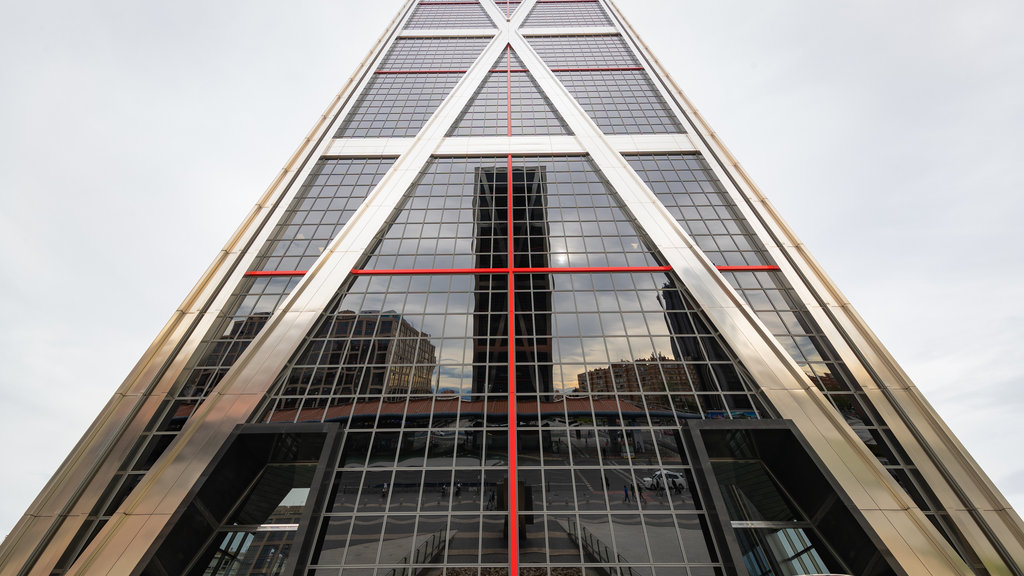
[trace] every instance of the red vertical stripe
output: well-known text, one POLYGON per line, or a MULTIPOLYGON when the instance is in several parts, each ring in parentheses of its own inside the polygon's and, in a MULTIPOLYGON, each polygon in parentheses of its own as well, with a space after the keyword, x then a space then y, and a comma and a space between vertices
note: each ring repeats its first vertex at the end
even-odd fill
MULTIPOLYGON (((511 71, 510 58, 511 48, 509 44, 507 47, 507 128, 507 135, 512 136, 511 107, 511 71)), ((510 155, 509 174, 509 190, 508 194, 511 199, 511 157, 510 155)), ((513 265, 510 259, 508 265, 511 269, 513 265)), ((509 231, 511 235, 511 227, 509 231)))
POLYGON ((508 276, 508 395, 508 429, 509 433, 508 446, 509 470, 509 537, 510 571, 512 575, 518 575, 518 497, 517 452, 516 444, 517 436, 517 413, 515 367, 514 282, 513 261, 513 191, 512 154, 508 155, 507 175, 508 276))
MULTIPOLYGON (((514 277, 513 186, 512 156, 510 152, 507 163, 507 190, 506 194, 507 242, 508 322, 508 419, 509 499, 509 548, 510 576, 518 576, 518 486, 516 436, 517 413, 515 370, 514 277)), ((509 45, 506 53, 507 105, 507 116, 508 136, 512 136, 511 107, 511 46, 509 45)))

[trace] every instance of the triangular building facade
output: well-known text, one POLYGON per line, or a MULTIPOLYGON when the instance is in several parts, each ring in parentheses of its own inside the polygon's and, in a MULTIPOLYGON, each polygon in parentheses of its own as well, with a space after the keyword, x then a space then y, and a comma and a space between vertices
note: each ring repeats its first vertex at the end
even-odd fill
POLYGON ((659 66, 610 0, 409 0, 317 126, 0 548, 0 576, 168 575, 449 576, 908 574, 1022 574, 1024 525, 659 66))

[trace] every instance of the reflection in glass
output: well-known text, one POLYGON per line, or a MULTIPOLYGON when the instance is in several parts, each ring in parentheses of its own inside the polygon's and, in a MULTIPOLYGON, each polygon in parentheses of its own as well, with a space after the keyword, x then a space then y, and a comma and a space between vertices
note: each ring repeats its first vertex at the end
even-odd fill
POLYGON ((584 574, 613 565, 629 566, 635 574, 654 574, 655 564, 721 566, 683 441, 685 420, 700 418, 759 418, 763 412, 750 378, 683 286, 670 274, 649 271, 579 272, 572 268, 599 266, 655 266, 661 262, 588 158, 530 158, 509 169, 504 159, 436 159, 429 165, 375 243, 362 265, 379 273, 353 276, 347 283, 284 372, 261 418, 268 422, 337 421, 345 431, 321 531, 321 553, 310 570, 335 568, 344 574, 373 566, 423 568, 423 574, 508 570, 508 482, 517 481, 520 562, 525 574, 584 574), (510 348, 514 347, 516 394, 514 411, 508 397, 510 348), (422 274, 383 273, 393 268, 417 268, 422 274), (515 425, 516 454, 509 454, 510 428, 515 425), (509 478, 509 458, 516 458, 517 477, 509 478), (656 551, 644 543, 652 537, 660 543, 656 551))

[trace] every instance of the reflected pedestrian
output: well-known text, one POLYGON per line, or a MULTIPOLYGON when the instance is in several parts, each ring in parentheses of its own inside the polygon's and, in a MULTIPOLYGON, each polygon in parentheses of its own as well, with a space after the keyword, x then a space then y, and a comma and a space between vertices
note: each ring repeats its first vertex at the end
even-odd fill
POLYGON ((623 485, 624 497, 624 502, 628 503, 631 502, 630 495, 629 487, 628 483, 623 485))

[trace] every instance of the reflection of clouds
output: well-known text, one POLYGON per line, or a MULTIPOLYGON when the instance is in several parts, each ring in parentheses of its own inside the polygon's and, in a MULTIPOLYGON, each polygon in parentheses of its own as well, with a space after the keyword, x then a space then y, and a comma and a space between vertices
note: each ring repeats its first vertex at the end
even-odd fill
POLYGON ((384 294, 372 293, 374 294, 366 294, 361 305, 361 310, 381 310, 384 299, 384 294))
POLYGON ((454 292, 449 295, 448 306, 448 312, 462 314, 471 313, 473 309, 473 298, 472 293, 467 291, 468 292, 454 292))
POLYGON ((587 291, 574 293, 576 310, 584 313, 598 311, 597 299, 594 293, 587 291))
POLYGON ((650 336, 634 336, 629 338, 630 346, 634 358, 640 358, 650 356, 655 349, 650 336))
POLYGON ((594 313, 581 313, 577 315, 580 328, 580 334, 585 335, 597 335, 602 333, 601 321, 599 315, 594 313))
POLYGON ((459 339, 454 339, 434 340, 439 349, 438 356, 440 364, 462 364, 470 361, 470 354, 469 352, 472 341, 464 338, 459 339))
MULTIPOLYGON (((553 298, 552 302, 554 311, 559 312, 557 311, 567 312, 575 310, 575 302, 572 292, 556 291, 553 294, 553 298)), ((558 274, 553 275, 557 280, 558 274)))
POLYGON ((578 370, 572 366, 559 366, 555 365, 553 373, 553 385, 556 391, 566 391, 574 389, 578 387, 578 382, 577 378, 578 370))
MULTIPOLYGON (((646 333, 650 330, 645 322, 643 313, 623 313, 622 315, 624 326, 625 334, 631 334, 646 333)), ((662 325, 666 325, 663 315, 660 319, 662 325)), ((667 328, 662 332, 667 334, 667 328)))
POLYGON ((430 315, 426 316, 405 316, 411 323, 413 318, 422 324, 421 331, 427 333, 427 335, 441 335, 444 322, 444 316, 436 315, 430 315))
POLYGON ((554 314, 554 334, 564 337, 578 336, 580 334, 577 317, 575 314, 554 314))
POLYGON ((597 292, 596 297, 596 309, 603 312, 615 312, 619 310, 618 300, 617 299, 614 292, 597 292))
POLYGON ((405 298, 405 294, 387 293, 384 296, 380 309, 393 310, 404 310, 407 312, 411 312, 408 308, 404 306, 405 298))
POLYGON ((582 345, 585 362, 592 365, 605 364, 609 363, 608 355, 605 347, 603 338, 583 338, 581 342, 582 345))
POLYGON ((473 371, 472 366, 462 365, 440 365, 437 369, 438 374, 436 390, 451 389, 457 390, 460 392, 467 392, 471 391, 472 373, 473 371))
POLYGON ((443 336, 448 337, 462 337, 472 332, 472 317, 467 314, 454 314, 445 316, 443 336))
POLYGON ((637 293, 629 291, 630 292, 616 292, 618 299, 622 311, 639 311, 643 309, 637 293))
POLYGON ((660 353, 658 352, 670 353, 671 349, 671 339, 668 337, 662 337, 652 336, 653 346, 651 353, 640 354, 640 356, 649 355, 652 353, 660 353))
POLYGON ((579 339, 573 338, 556 338, 554 346, 554 363, 580 363, 584 362, 582 343, 579 339))
POLYGON ((427 294, 421 293, 409 293, 407 297, 404 310, 408 313, 424 313, 426 309, 427 294))
POLYGON ((625 335, 626 333, 621 315, 617 313, 602 313, 600 316, 601 327, 604 335, 608 336, 625 335))
POLYGON ((631 359, 630 349, 627 338, 621 337, 616 338, 607 338, 605 342, 608 349, 608 354, 611 359, 618 360, 631 359))

